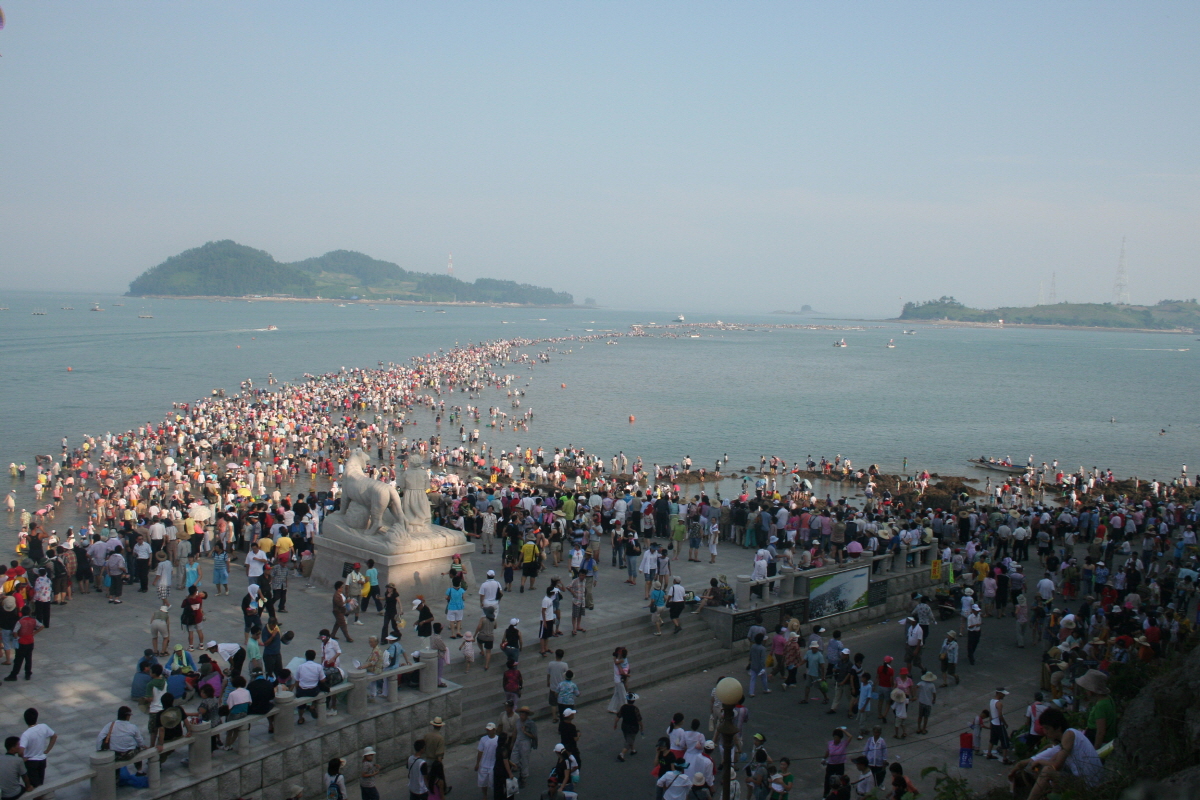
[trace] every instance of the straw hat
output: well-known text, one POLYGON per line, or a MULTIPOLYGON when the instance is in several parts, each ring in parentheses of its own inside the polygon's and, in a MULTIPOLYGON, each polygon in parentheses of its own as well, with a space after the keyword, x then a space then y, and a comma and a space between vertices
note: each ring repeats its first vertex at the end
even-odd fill
POLYGON ((435 728, 439 728, 443 727, 445 723, 439 715, 433 718, 430 724, 435 728))
POLYGON ((1075 680, 1076 685, 1088 691, 1105 696, 1111 692, 1107 686, 1108 675, 1096 669, 1089 669, 1086 673, 1075 680))
POLYGON ((932 682, 936 682, 936 676, 931 671, 926 671, 921 677, 922 681, 932 682))
POLYGON ((1074 619, 1068 618, 1061 621, 1061 627, 1068 629, 1074 629, 1076 626, 1076 622, 1074 619))
POLYGON ((893 702, 901 702, 907 700, 907 694, 902 690, 897 688, 892 690, 890 697, 893 702))

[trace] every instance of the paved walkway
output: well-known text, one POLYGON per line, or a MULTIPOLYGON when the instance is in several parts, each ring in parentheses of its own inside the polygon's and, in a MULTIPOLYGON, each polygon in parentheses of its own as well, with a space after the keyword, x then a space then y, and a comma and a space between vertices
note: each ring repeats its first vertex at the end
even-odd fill
MULTIPOLYGON (((110 605, 98 592, 78 595, 66 606, 52 606, 51 628, 39 634, 35 643, 33 681, 0 682, 0 701, 7 712, 0 725, 2 735, 18 735, 24 726, 19 717, 25 708, 38 707, 42 720, 57 732, 60 739, 49 760, 49 775, 64 776, 86 769, 99 730, 114 718, 120 704, 134 707, 134 721, 142 725, 146 720, 128 696, 136 662, 150 645, 149 630, 150 616, 160 604, 152 586, 149 594, 138 594, 135 586, 125 588, 123 605, 110 605)), ((303 590, 303 579, 292 578, 289 588, 288 613, 280 616, 282 627, 295 632, 296 638, 284 651, 284 661, 318 646, 317 631, 332 626, 331 593, 325 589, 303 590)), ((595 592, 596 608, 587 615, 586 624, 602 625, 644 615, 644 588, 623 583, 627 572, 609 567, 610 553, 606 545, 602 551, 601 568, 595 592)), ((205 636, 220 642, 242 642, 242 625, 239 605, 247 584, 238 564, 232 570, 229 596, 211 596, 206 604, 205 636)), ((702 588, 716 574, 726 574, 732 583, 736 574, 749 572, 752 554, 735 546, 723 545, 717 566, 676 561, 673 566, 686 587, 702 588)), ((538 580, 537 591, 520 593, 515 585, 502 601, 501 622, 517 616, 529 651, 536 651, 537 619, 548 578, 545 573, 538 580)), ((382 617, 373 611, 362 615, 363 626, 350 625, 354 643, 344 644, 344 665, 365 660, 369 652, 367 636, 381 633, 382 617)), ((61 532, 80 521, 73 504, 65 504, 51 527, 61 532)), ((499 555, 472 555, 473 572, 481 579, 488 568, 500 569, 499 555)), ((475 586, 464 618, 464 629, 474 629, 480 615, 475 586)), ((16 516, 4 521, 5 540, 15 543, 16 516)), ((180 641, 177 608, 172 607, 172 646, 180 641)), ((416 649, 416 641, 410 641, 413 617, 409 611, 405 640, 410 650, 416 649)), ((438 620, 444 620, 444 601, 430 603, 438 620)), ((458 639, 450 642, 453 661, 461 660, 458 639)), ((549 570, 549 575, 569 579, 566 567, 549 570)), ((181 600, 184 592, 172 590, 173 606, 181 600)), ((207 560, 201 559, 206 579, 212 571, 207 560)), ((595 669, 610 670, 606 657, 595 669)), ((403 598, 407 609, 412 598, 403 598)))

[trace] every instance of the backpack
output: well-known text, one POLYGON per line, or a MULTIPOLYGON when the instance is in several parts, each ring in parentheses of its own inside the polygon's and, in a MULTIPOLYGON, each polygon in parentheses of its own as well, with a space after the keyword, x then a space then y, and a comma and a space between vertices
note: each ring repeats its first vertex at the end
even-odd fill
POLYGON ((335 775, 331 776, 327 774, 327 789, 326 796, 327 800, 344 800, 344 796, 338 781, 339 776, 335 775))

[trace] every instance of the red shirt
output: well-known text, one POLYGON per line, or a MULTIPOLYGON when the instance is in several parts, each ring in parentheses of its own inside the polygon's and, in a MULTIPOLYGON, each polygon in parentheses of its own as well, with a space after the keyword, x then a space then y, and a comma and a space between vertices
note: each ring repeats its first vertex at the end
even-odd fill
POLYGON ((32 645, 34 642, 34 637, 38 629, 41 627, 37 620, 30 616, 24 616, 18 621, 14 627, 14 632, 17 637, 18 644, 23 645, 32 645))
POLYGON ((876 686, 882 689, 889 689, 893 687, 893 681, 895 673, 893 668, 887 664, 883 664, 877 668, 877 677, 876 686))

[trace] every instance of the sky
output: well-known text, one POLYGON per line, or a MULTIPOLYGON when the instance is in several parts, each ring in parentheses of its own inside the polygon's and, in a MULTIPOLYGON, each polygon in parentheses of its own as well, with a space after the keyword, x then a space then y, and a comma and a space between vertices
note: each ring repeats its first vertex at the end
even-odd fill
POLYGON ((552 287, 617 308, 733 313, 801 308, 862 317, 895 316, 904 302, 950 295, 978 307, 1034 304, 1054 279, 1058 301, 1110 302, 1123 236, 1134 303, 1200 296, 1200 6, 1193 2, 818 3, 592 2, 137 2, 93 3, 0 0, 7 19, 0 42, 0 278, 7 289, 125 290, 129 281, 167 257, 210 240, 233 239, 290 262, 336 249, 358 250, 416 271, 443 272, 450 252, 459 278, 498 277, 552 287))

